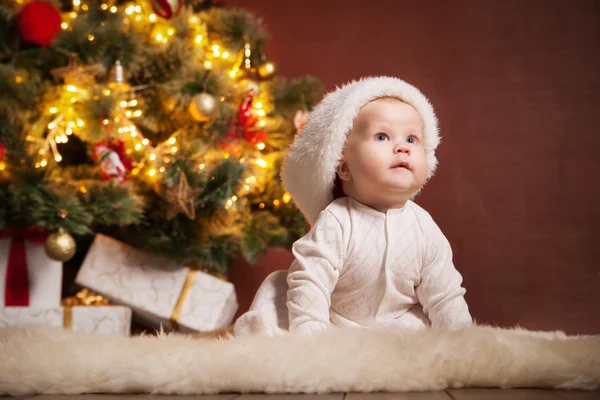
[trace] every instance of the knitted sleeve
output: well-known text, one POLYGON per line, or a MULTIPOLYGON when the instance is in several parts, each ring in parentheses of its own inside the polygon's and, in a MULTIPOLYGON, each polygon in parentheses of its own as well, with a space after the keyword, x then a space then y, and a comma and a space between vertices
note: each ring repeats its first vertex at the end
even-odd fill
POLYGON ((454 328, 473 324, 464 295, 466 291, 462 286, 462 275, 454 268, 452 250, 450 244, 435 222, 429 217, 424 224, 424 229, 426 244, 425 254, 421 274, 421 280, 419 285, 416 289, 416 293, 425 313, 429 318, 433 327, 443 327, 454 328))
POLYGON ((337 282, 343 262, 343 242, 342 227, 338 219, 329 210, 321 212, 310 232, 304 237, 295 242, 292 249, 295 259, 290 268, 287 279, 288 284, 287 303, 290 332, 297 332, 316 333, 324 330, 330 325, 330 314, 331 294, 337 282))

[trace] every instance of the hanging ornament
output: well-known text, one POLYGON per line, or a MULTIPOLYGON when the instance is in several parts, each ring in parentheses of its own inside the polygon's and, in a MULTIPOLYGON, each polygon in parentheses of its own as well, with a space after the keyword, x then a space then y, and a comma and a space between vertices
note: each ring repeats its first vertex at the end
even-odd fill
POLYGON ((275 71, 275 67, 274 64, 270 62, 268 62, 261 64, 258 68, 258 74, 262 79, 266 79, 271 78, 275 71))
POLYGON ((0 141, 0 161, 1 163, 4 159, 6 152, 4 145, 0 141))
POLYGON ((258 130, 260 131, 248 131, 244 133, 244 139, 249 143, 253 145, 256 145, 260 143, 264 143, 266 142, 268 137, 266 132, 262 130, 258 130))
POLYGON ((258 119, 251 114, 252 104, 253 106, 254 93, 251 91, 247 93, 238 110, 237 121, 238 127, 243 129, 244 131, 251 128, 255 126, 258 120, 258 119))
POLYGON ((195 199, 198 194, 198 191, 192 190, 189 186, 186 174, 180 169, 177 183, 173 187, 166 190, 165 199, 170 206, 167 210, 167 219, 169 220, 175 217, 177 214, 182 213, 187 216, 190 220, 194 220, 196 215, 195 212, 195 199))
POLYGON ((244 48, 242 55, 242 61, 238 69, 242 71, 247 75, 254 75, 256 72, 256 67, 252 59, 252 51, 250 43, 246 40, 244 48))
POLYGON ((61 16, 59 11, 51 5, 42 1, 32 1, 24 6, 18 16, 18 24, 21 37, 26 42, 42 46, 50 46, 56 36, 61 30, 61 16))
POLYGON ((183 0, 151 0, 152 8, 155 13, 161 17, 165 19, 171 19, 179 15, 183 7, 183 0))
POLYGON ((76 249, 76 243, 73 237, 61 228, 57 232, 50 234, 45 243, 45 250, 48 256, 56 261, 65 262, 71 259, 75 253, 76 249))
POLYGON ((103 180, 115 179, 119 182, 125 181, 127 173, 133 169, 132 160, 127 156, 125 148, 124 142, 119 140, 109 140, 98 143, 94 147, 94 155, 96 160, 100 165, 103 180))
POLYGON ((303 110, 297 110, 297 111, 293 119, 294 124, 296 129, 296 133, 299 134, 306 123, 308 118, 309 113, 303 110))
POLYGON ((253 103, 254 95, 252 91, 249 91, 240 105, 238 109, 237 115, 232 127, 222 138, 219 142, 221 148, 230 151, 237 148, 236 140, 242 138, 250 144, 255 145, 266 142, 268 138, 267 133, 262 130, 258 130, 254 129, 258 122, 258 118, 251 113, 253 103))
POLYGON ((120 61, 121 60, 117 60, 111 69, 109 75, 109 87, 114 89, 127 90, 131 87, 127 81, 125 70, 120 61))
POLYGON ((196 95, 192 98, 189 104, 188 109, 189 112, 195 120, 204 122, 209 120, 215 114, 217 107, 217 101, 214 96, 204 92, 196 95))

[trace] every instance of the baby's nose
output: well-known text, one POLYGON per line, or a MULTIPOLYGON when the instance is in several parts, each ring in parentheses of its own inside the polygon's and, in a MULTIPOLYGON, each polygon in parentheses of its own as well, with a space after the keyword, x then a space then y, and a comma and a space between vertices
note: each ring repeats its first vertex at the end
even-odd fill
POLYGON ((397 144, 394 146, 394 150, 393 150, 395 154, 402 153, 409 153, 410 151, 410 147, 405 144, 397 144))

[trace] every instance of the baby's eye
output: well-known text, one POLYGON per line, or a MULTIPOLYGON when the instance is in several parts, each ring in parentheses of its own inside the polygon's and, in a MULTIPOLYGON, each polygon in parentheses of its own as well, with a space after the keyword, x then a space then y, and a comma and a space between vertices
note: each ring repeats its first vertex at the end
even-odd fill
POLYGON ((410 144, 416 144, 417 142, 417 138, 413 136, 411 136, 407 138, 407 142, 410 144))
POLYGON ((389 140, 389 136, 387 134, 383 133, 380 133, 376 135, 375 138, 377 141, 384 141, 389 140))

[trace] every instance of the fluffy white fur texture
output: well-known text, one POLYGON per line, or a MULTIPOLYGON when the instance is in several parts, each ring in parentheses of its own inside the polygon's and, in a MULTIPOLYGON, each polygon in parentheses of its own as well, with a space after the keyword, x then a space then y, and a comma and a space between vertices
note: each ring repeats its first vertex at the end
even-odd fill
POLYGON ((11 328, 0 330, 0 394, 20 395, 40 394, 124 393, 182 394, 212 394, 220 392, 307 393, 388 391, 392 392, 441 390, 445 388, 480 387, 529 387, 596 390, 600 387, 600 336, 567 336, 559 332, 536 332, 480 326, 474 326, 450 332, 432 329, 422 332, 401 333, 397 331, 334 328, 321 335, 309 337, 292 334, 274 338, 258 336, 227 340, 199 339, 178 335, 126 337, 82 334, 47 328, 11 328))
POLYGON ((433 175, 437 166, 435 151, 440 141, 437 119, 432 106, 428 100, 417 88, 402 80, 391 77, 370 77, 349 83, 327 94, 309 115, 307 122, 291 146, 284 159, 281 175, 284 186, 291 195, 295 203, 310 223, 314 223, 318 215, 332 200, 332 190, 335 178, 336 169, 341 159, 346 138, 361 107, 378 97, 396 97, 413 106, 422 118, 424 129, 424 143, 428 164, 428 180, 433 175))

